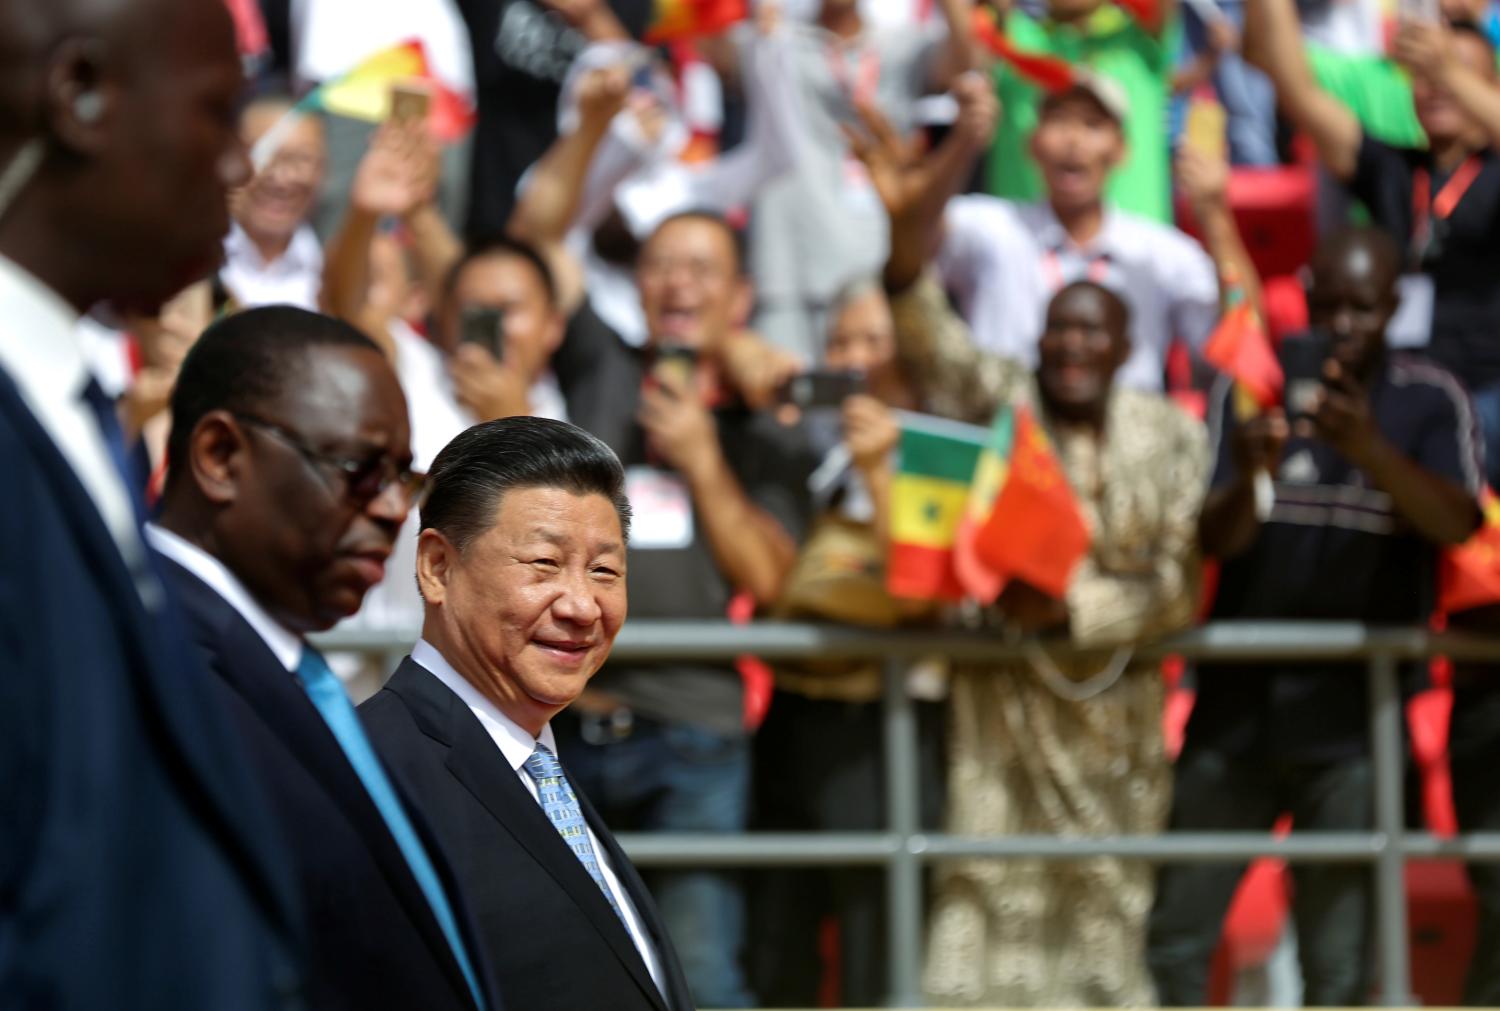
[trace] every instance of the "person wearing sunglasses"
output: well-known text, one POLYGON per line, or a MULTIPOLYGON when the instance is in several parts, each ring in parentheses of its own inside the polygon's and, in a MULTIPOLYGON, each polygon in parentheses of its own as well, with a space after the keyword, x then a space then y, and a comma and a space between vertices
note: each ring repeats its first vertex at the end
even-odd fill
POLYGON ((347 323, 289 306, 271 306, 233 314, 210 327, 185 359, 172 400, 167 475, 159 518, 146 534, 187 613, 189 627, 236 719, 271 796, 310 921, 309 1006, 337 1008, 493 1009, 481 955, 469 941, 459 900, 444 887, 445 859, 417 830, 407 803, 384 771, 338 678, 304 637, 352 614, 382 577, 396 538, 424 482, 413 468, 407 405, 390 364, 374 343, 347 323))

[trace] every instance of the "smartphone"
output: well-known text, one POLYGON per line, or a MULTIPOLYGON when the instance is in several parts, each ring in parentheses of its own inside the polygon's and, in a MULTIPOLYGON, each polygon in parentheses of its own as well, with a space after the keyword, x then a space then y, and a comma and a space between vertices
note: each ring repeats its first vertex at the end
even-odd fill
POLYGON ((655 345, 652 375, 658 377, 669 376, 676 384, 691 389, 695 383, 698 361, 698 350, 690 346, 668 343, 655 345))
POLYGON ((1189 103, 1183 134, 1183 143, 1189 148, 1215 159, 1224 159, 1227 153, 1226 112, 1222 105, 1210 99, 1195 98, 1189 103))
POLYGON ((844 370, 825 370, 805 373, 792 377, 782 388, 779 394, 780 401, 804 409, 839 406, 849 397, 867 392, 868 387, 866 379, 862 373, 844 370))
POLYGON ((1330 352, 1330 342, 1326 334, 1313 331, 1303 336, 1288 338, 1282 342, 1278 352, 1285 378, 1284 404, 1289 420, 1310 416, 1323 385, 1323 371, 1330 352))
POLYGON ((465 343, 473 343, 485 348, 498 361, 503 360, 504 313, 502 309, 484 306, 464 306, 461 312, 460 340, 465 343))
POLYGON ((420 124, 426 122, 432 98, 431 88, 424 82, 418 81, 405 81, 392 84, 390 91, 390 119, 399 124, 420 124))

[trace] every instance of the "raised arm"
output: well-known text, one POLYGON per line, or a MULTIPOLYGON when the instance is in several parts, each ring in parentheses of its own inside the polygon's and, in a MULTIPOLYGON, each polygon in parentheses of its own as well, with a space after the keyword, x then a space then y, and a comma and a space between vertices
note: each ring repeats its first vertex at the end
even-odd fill
POLYGON ((387 330, 388 311, 370 304, 370 247, 382 218, 399 217, 407 223, 417 244, 419 259, 440 257, 450 255, 448 242, 457 243, 434 203, 440 154, 423 127, 387 123, 377 131, 357 170, 342 224, 325 249, 325 272, 321 299, 323 309, 360 327, 390 354, 393 350, 387 330))
POLYGON ((1214 157, 1184 144, 1177 157, 1177 178, 1197 220, 1205 248, 1215 265, 1220 280, 1221 308, 1228 310, 1237 286, 1263 320, 1264 310, 1259 275, 1242 239, 1230 208, 1227 194, 1229 171, 1227 159, 1222 156, 1214 157))
POLYGON ((1352 112, 1319 85, 1314 76, 1306 53, 1293 0, 1246 0, 1243 45, 1246 60, 1267 74, 1275 86, 1280 107, 1292 122, 1311 137, 1323 162, 1337 178, 1347 181, 1353 178, 1363 137, 1362 127, 1352 112))
POLYGON ((1393 57, 1415 75, 1424 78, 1434 86, 1450 95, 1468 117, 1481 127, 1489 144, 1500 146, 1500 89, 1496 85, 1495 68, 1492 63, 1482 73, 1463 60, 1455 50, 1452 31, 1441 23, 1402 22, 1394 41, 1393 57))
POLYGON ((947 29, 947 39, 934 67, 931 84, 937 90, 947 90, 961 75, 980 66, 980 53, 972 32, 973 3, 969 0, 937 0, 947 29))
POLYGON ((581 77, 577 90, 578 119, 575 130, 560 136, 530 171, 527 184, 518 199, 507 229, 514 237, 542 247, 560 244, 576 219, 594 158, 616 114, 622 109, 630 87, 629 71, 624 65, 589 71, 581 77))

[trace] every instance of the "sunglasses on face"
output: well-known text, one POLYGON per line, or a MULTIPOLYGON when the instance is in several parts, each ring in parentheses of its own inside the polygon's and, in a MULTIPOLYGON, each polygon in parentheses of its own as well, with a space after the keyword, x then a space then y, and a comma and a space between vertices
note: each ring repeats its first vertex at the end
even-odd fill
POLYGON ((394 484, 400 488, 405 501, 409 506, 417 501, 425 484, 426 475, 411 468, 410 464, 399 464, 387 454, 376 453, 361 457, 350 457, 321 452, 309 446, 303 438, 284 426, 256 416, 237 412, 233 415, 243 423, 267 433, 298 453, 310 467, 320 474, 326 474, 330 469, 342 479, 344 497, 351 502, 363 506, 376 499, 394 484))

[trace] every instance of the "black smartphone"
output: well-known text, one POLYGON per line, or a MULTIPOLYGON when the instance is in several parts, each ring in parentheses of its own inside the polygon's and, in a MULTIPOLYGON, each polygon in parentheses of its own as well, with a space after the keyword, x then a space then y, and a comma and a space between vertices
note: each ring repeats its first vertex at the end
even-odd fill
POLYGON ((859 372, 844 370, 828 370, 803 373, 793 377, 782 387, 778 398, 784 403, 791 404, 803 409, 840 406, 848 397, 867 392, 868 386, 865 376, 859 372))
POLYGON ((497 361, 503 360, 504 311, 498 308, 481 306, 466 306, 462 308, 460 336, 461 342, 477 344, 491 353, 497 361))
POLYGON ((1304 335, 1285 339, 1278 350, 1285 380, 1284 406, 1289 420, 1310 416, 1323 385, 1325 364, 1329 356, 1331 343, 1327 335, 1318 331, 1311 331, 1304 335))
POLYGON ((657 343, 654 348, 652 371, 653 376, 669 376, 678 385, 691 389, 695 380, 699 356, 697 348, 685 345, 669 343, 657 343))

